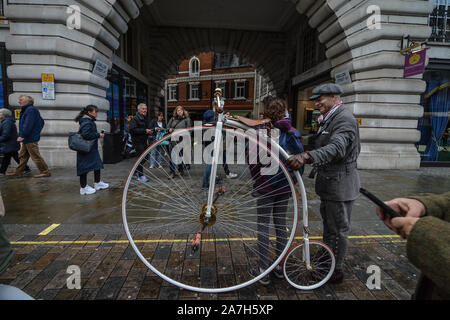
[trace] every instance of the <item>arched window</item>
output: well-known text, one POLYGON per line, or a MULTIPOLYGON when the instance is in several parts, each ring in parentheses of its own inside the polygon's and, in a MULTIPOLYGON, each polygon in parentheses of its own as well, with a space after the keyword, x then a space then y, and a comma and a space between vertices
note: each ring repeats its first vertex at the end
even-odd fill
POLYGON ((198 58, 194 56, 190 61, 189 72, 190 76, 199 76, 200 74, 200 62, 198 58))

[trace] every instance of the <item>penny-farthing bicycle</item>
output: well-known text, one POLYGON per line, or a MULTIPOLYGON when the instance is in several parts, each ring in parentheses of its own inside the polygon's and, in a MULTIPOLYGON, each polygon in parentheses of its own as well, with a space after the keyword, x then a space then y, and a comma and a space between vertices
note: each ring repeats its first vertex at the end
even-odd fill
POLYGON ((154 143, 139 158, 131 170, 124 188, 122 203, 122 214, 125 231, 132 247, 142 262, 156 274, 173 285, 189 290, 207 293, 219 293, 237 290, 254 283, 270 273, 276 266, 281 266, 286 280, 296 288, 308 290, 319 287, 327 282, 334 270, 335 259, 331 250, 324 243, 309 240, 307 199, 304 185, 299 172, 290 173, 283 160, 290 156, 280 148, 274 136, 267 137, 267 130, 258 130, 260 122, 245 118, 235 119, 224 114, 220 88, 215 92, 215 100, 218 106, 218 120, 215 126, 201 125, 175 131, 154 143), (247 272, 251 266, 257 266, 262 258, 269 262, 269 267, 256 277, 247 272), (162 166, 149 169, 149 156, 160 156, 162 166), (273 198, 262 192, 265 185, 276 186, 277 197, 273 198), (143 173, 150 181, 144 182, 135 178, 139 163, 143 165, 143 173), (300 207, 303 214, 302 225, 298 224, 300 207), (256 190, 254 185, 259 178, 263 181, 256 190), (172 180, 170 172, 176 173, 176 177, 172 180), (297 245, 292 243, 297 239, 302 239, 297 245))

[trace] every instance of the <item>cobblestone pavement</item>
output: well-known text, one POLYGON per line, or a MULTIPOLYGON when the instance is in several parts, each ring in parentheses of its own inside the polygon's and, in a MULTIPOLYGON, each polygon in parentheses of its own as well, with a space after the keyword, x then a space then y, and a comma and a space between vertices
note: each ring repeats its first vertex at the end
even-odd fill
MULTIPOLYGON (((120 211, 121 189, 131 162, 125 161, 117 165, 107 165, 104 172, 104 179, 112 184, 109 190, 84 198, 78 195, 78 182, 73 171, 61 169, 53 170, 51 178, 46 180, 1 178, 0 183, 7 212, 3 222, 15 251, 15 258, 9 269, 0 276, 0 283, 18 287, 37 299, 50 300, 85 300, 98 299, 139 300, 144 299, 185 300, 199 299, 242 300, 304 300, 308 299, 333 300, 408 300, 413 292, 420 272, 406 259, 406 242, 390 232, 376 217, 373 205, 363 197, 357 200, 353 214, 350 245, 345 264, 346 279, 340 285, 326 285, 314 291, 302 291, 294 289, 286 281, 271 277, 272 285, 264 286, 258 283, 237 291, 221 294, 201 294, 177 288, 159 278, 140 261, 128 243, 121 222, 120 211), (373 264, 381 268, 381 290, 370 290, 366 285, 369 275, 366 269, 373 264), (81 271, 81 289, 67 289, 67 268, 72 265, 79 266, 81 271)), ((424 168, 418 171, 361 171, 362 185, 385 200, 395 197, 430 192, 443 192, 450 189, 450 168, 424 168)), ((305 178, 308 195, 313 239, 320 239, 321 223, 318 209, 320 203, 313 191, 313 181, 305 178)), ((140 235, 146 255, 153 255, 166 248, 168 243, 160 243, 144 235, 140 235)), ((161 258, 161 264, 167 263, 168 256, 161 258)))

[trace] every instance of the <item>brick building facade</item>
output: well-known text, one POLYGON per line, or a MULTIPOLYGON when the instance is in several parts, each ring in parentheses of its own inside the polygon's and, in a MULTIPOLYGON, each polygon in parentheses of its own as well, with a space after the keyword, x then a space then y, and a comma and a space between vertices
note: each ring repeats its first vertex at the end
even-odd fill
POLYGON ((226 110, 233 114, 248 115, 253 112, 255 105, 255 69, 250 65, 236 56, 231 54, 209 52, 207 53, 201 53, 182 62, 178 68, 178 74, 172 75, 167 82, 167 109, 168 117, 170 118, 176 106, 181 105, 185 107, 190 113, 193 120, 201 120, 204 112, 212 107, 214 90, 218 87, 221 88, 224 95, 226 110))

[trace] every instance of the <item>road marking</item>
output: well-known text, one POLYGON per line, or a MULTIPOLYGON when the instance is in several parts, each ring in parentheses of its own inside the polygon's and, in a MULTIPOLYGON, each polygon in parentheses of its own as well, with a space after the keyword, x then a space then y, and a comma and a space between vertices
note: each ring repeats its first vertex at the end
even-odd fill
POLYGON ((47 235, 52 231, 61 225, 59 224, 52 224, 52 225, 45 229, 40 233, 38 235, 42 236, 43 235, 47 235))
MULTIPOLYGON (((129 244, 129 240, 120 240, 100 241, 102 240, 94 241, 87 240, 77 241, 63 241, 12 241, 11 244, 16 245, 60 245, 83 244, 129 244)), ((181 239, 157 239, 153 240, 134 240, 134 243, 139 244, 166 243, 189 243, 193 240, 181 239)), ((396 235, 368 235, 366 236, 350 236, 349 239, 358 239, 362 240, 373 239, 399 239, 400 237, 396 235)), ((243 241, 256 241, 258 238, 219 238, 217 239, 202 239, 202 242, 210 242, 243 241)), ((322 239, 322 236, 313 236, 308 238, 311 240, 318 240, 322 239)), ((405 242, 407 241, 401 240, 390 240, 390 242, 405 242)), ((300 236, 293 239, 295 240, 301 240, 304 238, 300 236)), ((53 225, 42 232, 49 230, 53 225)), ((361 243, 374 243, 372 242, 358 242, 361 243)), ((47 232, 49 232, 55 228, 60 225, 55 225, 57 226, 47 232)), ((275 236, 270 239, 274 240, 275 236)))

